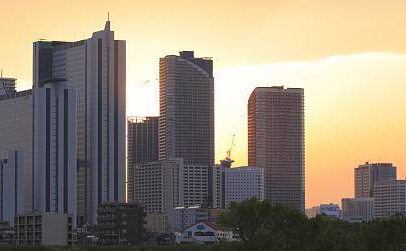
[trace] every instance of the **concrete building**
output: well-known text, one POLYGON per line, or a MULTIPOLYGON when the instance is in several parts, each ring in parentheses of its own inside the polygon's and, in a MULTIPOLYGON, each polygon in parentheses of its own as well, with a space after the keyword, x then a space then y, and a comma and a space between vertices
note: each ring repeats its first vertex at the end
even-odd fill
POLYGON ((127 185, 128 193, 128 200, 133 202, 133 194, 134 184, 133 175, 135 164, 159 161, 158 150, 158 133, 159 117, 131 117, 127 119, 128 141, 128 181, 127 185))
POLYGON ((305 206, 305 141, 304 94, 304 90, 297 88, 271 87, 257 87, 251 94, 248 103, 248 165, 264 168, 265 172, 265 199, 268 199, 273 204, 286 204, 303 211, 305 206))
POLYGON ((211 195, 209 191, 210 182, 211 176, 210 178, 211 168, 206 165, 202 165, 184 164, 183 167, 182 185, 183 184, 182 190, 183 204, 179 205, 187 207, 199 205, 205 207, 210 207, 211 201, 211 195))
POLYGON ((98 226, 97 226, 99 238, 99 243, 105 245, 139 245, 143 244, 145 236, 145 229, 146 225, 145 218, 146 215, 143 209, 139 204, 133 203, 102 203, 98 210, 98 226))
POLYGON ((125 115, 126 99, 126 56, 125 41, 115 40, 114 33, 110 28, 110 21, 107 21, 104 30, 93 33, 91 38, 75 42, 41 41, 34 43, 33 81, 34 87, 42 87, 47 80, 55 78, 67 79, 63 84, 66 88, 75 90, 77 99, 77 119, 76 128, 77 136, 76 143, 78 169, 77 174, 77 200, 78 220, 79 226, 85 223, 96 224, 97 210, 100 203, 110 201, 125 202, 125 133, 126 119, 125 115))
POLYGON ((182 232, 175 233, 176 243, 178 244, 185 243, 206 244, 210 244, 217 243, 221 241, 234 241, 239 240, 238 235, 234 234, 232 230, 223 228, 216 224, 212 222, 206 221, 202 221, 192 225, 188 227, 182 232))
POLYGON ((375 201, 374 212, 376 218, 386 218, 394 216, 406 216, 406 180, 388 180, 375 183, 373 192, 375 201))
POLYGON ((209 209, 207 208, 203 208, 199 206, 192 206, 190 207, 177 207, 171 210, 169 214, 169 220, 170 230, 172 233, 177 232, 181 232, 185 230, 186 228, 199 222, 204 220, 208 220, 209 218, 209 209))
POLYGON ((12 78, 3 78, 3 77, 1 74, 0 81, 0 96, 4 95, 9 96, 10 96, 16 93, 16 79, 12 78))
POLYGON ((318 215, 324 215, 332 218, 336 218, 338 219, 341 217, 340 212, 340 208, 338 204, 328 203, 330 204, 322 204, 318 206, 313 207, 305 210, 306 215, 308 218, 312 218, 317 216, 318 215))
POLYGON ((72 217, 66 214, 46 213, 29 213, 31 214, 20 215, 16 215, 14 220, 15 230, 15 244, 18 246, 69 246, 73 245, 73 224, 72 217))
POLYGON ((8 222, 12 227, 14 223, 14 215, 19 214, 23 214, 25 211, 25 192, 24 188, 25 186, 24 182, 21 182, 20 179, 24 178, 24 158, 22 152, 16 151, 9 151, 6 158, 0 159, 0 221, 8 222))
POLYGON ((169 160, 139 164, 135 164, 134 175, 134 202, 140 203, 145 209, 147 213, 161 213, 166 214, 173 208, 183 205, 183 161, 179 158, 174 160, 169 160))
POLYGON ((245 167, 247 166, 230 168, 219 166, 214 167, 213 196, 213 208, 219 208, 228 209, 231 202, 239 202, 250 198, 255 197, 262 201, 264 198, 264 169, 256 167, 245 167))
POLYGON ((355 196, 356 198, 365 197, 374 197, 373 192, 374 186, 377 182, 387 180, 396 180, 396 167, 389 163, 368 163, 368 162, 363 165, 359 165, 358 167, 354 169, 355 196))
POLYGON ((375 202, 374 198, 368 197, 361 197, 359 198, 346 198, 342 199, 342 219, 349 222, 354 223, 368 222, 374 219, 375 215, 374 210, 375 202))
POLYGON ((170 229, 169 228, 168 217, 166 214, 162 213, 148 213, 146 217, 147 229, 146 227, 147 233, 169 233, 170 229))

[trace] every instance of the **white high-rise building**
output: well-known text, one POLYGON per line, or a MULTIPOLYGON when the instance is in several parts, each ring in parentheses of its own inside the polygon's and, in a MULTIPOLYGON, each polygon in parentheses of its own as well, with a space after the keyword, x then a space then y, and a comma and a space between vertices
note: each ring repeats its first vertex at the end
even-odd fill
POLYGON ((74 90, 68 89, 61 85, 57 79, 51 79, 41 87, 9 95, 0 96, 0 112, 1 116, 0 125, 0 153, 3 159, 7 158, 7 163, 19 163, 8 165, 7 172, 3 172, 3 185, 9 190, 13 183, 19 186, 11 191, 10 198, 3 196, 3 205, 8 206, 11 201, 17 202, 18 206, 14 205, 14 210, 20 211, 22 203, 25 211, 35 210, 42 212, 52 212, 76 215, 76 126, 76 96, 74 90), (11 170, 15 170, 14 174, 6 174, 11 170), (9 150, 16 153, 10 156, 9 150))
POLYGON ((35 87, 42 87, 47 80, 54 78, 63 78, 67 80, 62 84, 67 88, 74 89, 77 96, 76 133, 78 170, 77 175, 77 196, 78 224, 81 225, 85 223, 96 224, 97 209, 101 202, 125 202, 125 133, 126 81, 126 52, 125 41, 115 40, 114 33, 110 28, 110 22, 107 21, 104 30, 94 32, 91 38, 73 42, 52 42, 40 41, 34 43, 33 83, 35 87))
POLYGON ((394 216, 406 216, 406 180, 387 180, 378 182, 374 185, 373 192, 375 201, 374 212, 376 218, 386 218, 394 216))
POLYGON ((254 197, 262 201, 265 197, 264 188, 264 169, 256 167, 240 167, 230 168, 220 166, 214 167, 213 191, 213 207, 227 209, 231 202, 239 202, 254 197))

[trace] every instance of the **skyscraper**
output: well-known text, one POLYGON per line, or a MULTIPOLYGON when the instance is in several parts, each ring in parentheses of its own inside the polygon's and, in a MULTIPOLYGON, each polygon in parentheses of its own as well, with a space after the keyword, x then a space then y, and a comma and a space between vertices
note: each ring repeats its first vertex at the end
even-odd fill
POLYGON ((77 97, 77 124, 76 128, 77 136, 77 161, 78 165, 77 182, 78 224, 89 223, 96 224, 97 208, 101 202, 123 202, 125 198, 125 119, 126 89, 126 63, 125 41, 114 40, 114 32, 110 30, 110 22, 107 21, 104 30, 93 33, 92 38, 74 42, 49 42, 41 41, 34 43, 33 83, 35 87, 41 87, 46 80, 53 78, 62 78, 66 79, 63 85, 76 91, 77 97))
POLYGON ((131 117, 127 119, 128 141, 128 184, 127 188, 128 194, 128 200, 133 202, 134 176, 134 172, 135 164, 150 162, 154 162, 159 160, 158 151, 158 131, 159 117, 148 117, 144 118, 138 117, 131 117))
POLYGON ((182 51, 179 56, 170 55, 160 59, 159 75, 160 105, 159 144, 159 157, 161 160, 174 158, 183 158, 185 164, 211 165, 214 164, 214 92, 213 61, 209 58, 194 58, 194 51, 182 51))
POLYGON ((304 113, 304 90, 297 88, 271 87, 257 87, 251 94, 248 103, 248 165, 265 168, 265 198, 273 204, 279 203, 288 205, 304 211, 305 203, 305 152, 304 113))
POLYGON ((391 180, 396 180, 396 167, 389 163, 368 163, 368 162, 363 165, 359 165, 358 167, 354 169, 355 196, 356 198, 367 197, 374 197, 373 193, 374 185, 380 181, 391 180))

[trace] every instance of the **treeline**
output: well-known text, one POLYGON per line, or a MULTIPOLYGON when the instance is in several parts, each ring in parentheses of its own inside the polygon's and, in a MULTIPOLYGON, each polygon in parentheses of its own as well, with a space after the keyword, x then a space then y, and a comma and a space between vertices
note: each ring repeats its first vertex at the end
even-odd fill
POLYGON ((238 231, 242 239, 241 243, 222 244, 212 249, 214 251, 226 250, 247 251, 406 251, 406 217, 399 217, 382 220, 375 220, 369 223, 357 224, 351 224, 338 219, 334 219, 324 216, 319 216, 309 219, 301 212, 286 206, 280 205, 273 207, 267 202, 261 202, 255 199, 251 199, 238 203, 233 203, 228 213, 221 218, 221 224, 238 231))

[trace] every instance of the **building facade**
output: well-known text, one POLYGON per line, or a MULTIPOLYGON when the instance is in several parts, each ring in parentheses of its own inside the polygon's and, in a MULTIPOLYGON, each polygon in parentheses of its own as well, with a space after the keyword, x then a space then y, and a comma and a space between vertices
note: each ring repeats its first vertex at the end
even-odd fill
POLYGON ((5 95, 10 96, 16 93, 16 79, 12 78, 3 78, 3 76, 1 76, 0 79, 0 96, 5 95))
POLYGON ((308 218, 312 218, 317 216, 318 215, 324 215, 331 218, 335 218, 339 219, 341 217, 340 212, 340 208, 338 204, 328 203, 330 204, 321 204, 318 206, 313 207, 305 210, 306 215, 308 218))
POLYGON ((363 165, 359 165, 358 167, 354 169, 355 196, 356 198, 365 197, 374 197, 373 192, 374 186, 377 182, 381 181, 390 180, 396 180, 396 168, 393 164, 389 163, 368 163, 368 162, 363 165))
POLYGON ((207 208, 203 208, 199 206, 193 206, 189 207, 178 207, 174 208, 170 211, 168 219, 169 219, 170 230, 172 233, 177 232, 181 232, 185 230, 186 228, 199 222, 204 220, 208 220, 209 218, 209 209, 207 208))
POLYGON ((375 217, 374 208, 375 206, 375 202, 374 198, 368 197, 362 197, 358 198, 346 198, 342 199, 342 219, 349 222, 354 223, 367 222, 372 221, 375 217))
POLYGON ((221 166, 217 166, 214 168, 213 191, 213 207, 216 208, 228 209, 231 202, 240 202, 246 199, 252 198, 254 197, 262 201, 265 197, 264 188, 264 169, 255 167, 245 167, 247 166, 230 168, 221 166))
POLYGON ((159 134, 159 156, 160 160, 175 158, 182 158, 186 164, 201 165, 214 165, 214 92, 213 61, 209 58, 194 58, 194 51, 182 51, 179 56, 170 55, 160 59, 159 72, 160 111, 159 134))
POLYGON ((95 224, 99 204, 108 201, 125 201, 125 125, 126 119, 125 115, 126 95, 126 57, 125 41, 115 40, 114 33, 110 28, 110 22, 107 21, 104 30, 93 33, 92 37, 85 40, 73 42, 52 42, 40 41, 34 43, 33 83, 35 87, 42 87, 47 80, 55 78, 62 78, 67 80, 62 84, 67 88, 75 90, 77 99, 76 129, 77 135, 76 143, 78 169, 77 174, 77 201, 78 221, 79 225, 86 223, 95 224))
POLYGON ((376 218, 388 218, 394 216, 406 216, 406 180, 388 180, 375 183, 373 192, 375 201, 374 212, 376 218))
POLYGON ((65 214, 49 213, 28 213, 30 214, 16 215, 14 220, 15 232, 15 244, 18 246, 69 246, 73 245, 73 220, 71 216, 65 214))
POLYGON ((25 211, 25 184, 19 180, 24 178, 24 160, 23 153, 18 151, 8 151, 6 158, 0 159, 0 221, 8 222, 12 227, 14 223, 14 215, 19 214, 23 214, 25 211))
POLYGON ((304 90, 297 88, 271 87, 257 87, 251 94, 248 103, 248 165, 264 168, 265 176, 265 199, 269 200, 272 204, 286 204, 303 211, 305 206, 305 135, 304 128, 305 124, 304 113, 304 90))
POLYGON ((144 243, 146 223, 145 218, 146 215, 143 209, 139 204, 133 203, 102 203, 98 210, 98 226, 97 226, 100 244, 107 245, 140 245, 144 243))
POLYGON ((147 117, 143 118, 139 117, 131 117, 127 119, 128 141, 128 183, 127 187, 128 191, 128 200, 133 202, 133 194, 134 184, 133 175, 135 164, 159 161, 158 148, 158 139, 159 117, 147 117))

